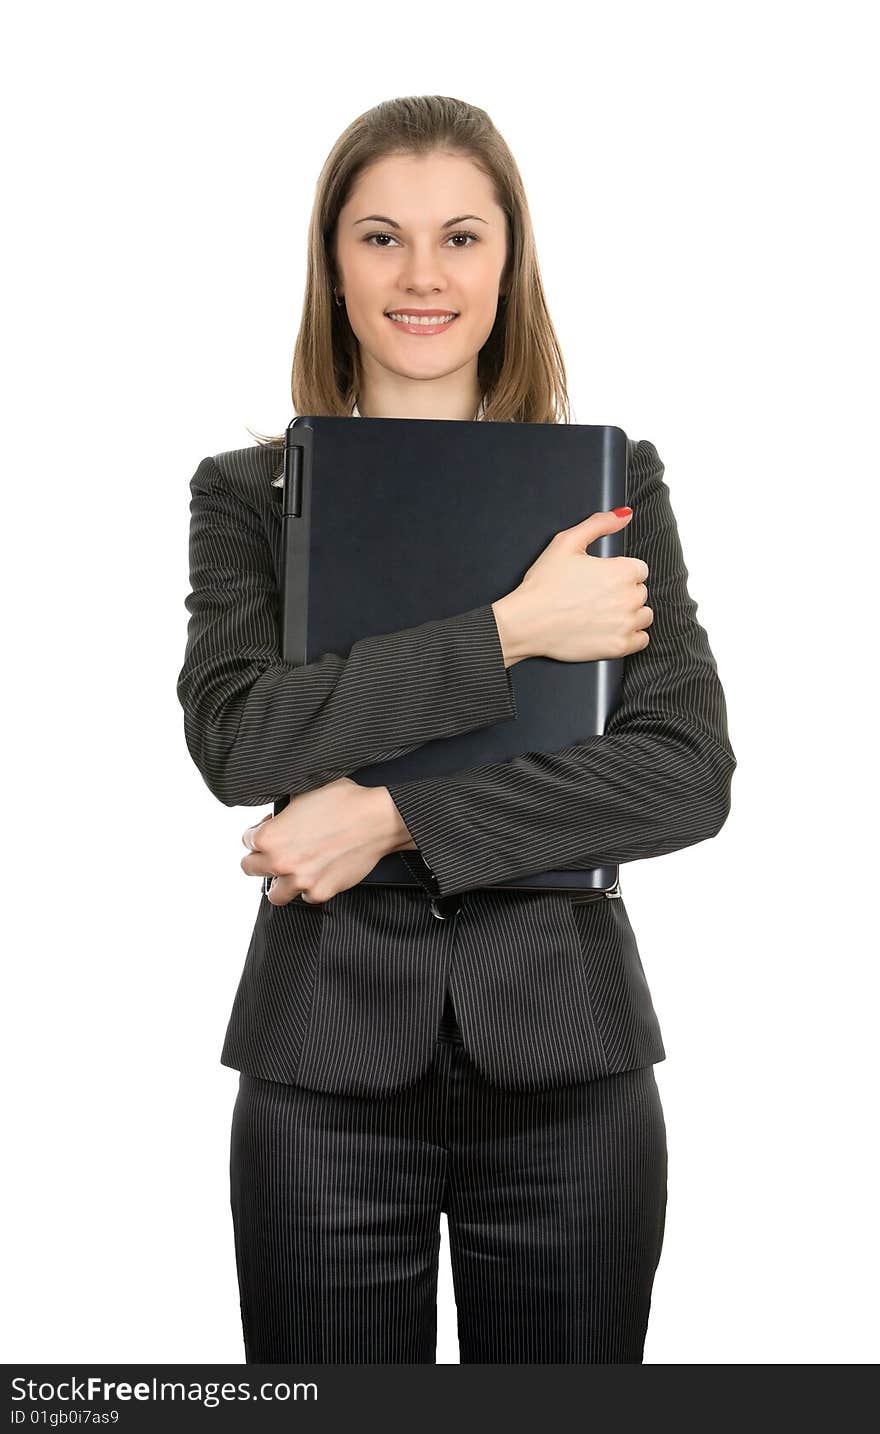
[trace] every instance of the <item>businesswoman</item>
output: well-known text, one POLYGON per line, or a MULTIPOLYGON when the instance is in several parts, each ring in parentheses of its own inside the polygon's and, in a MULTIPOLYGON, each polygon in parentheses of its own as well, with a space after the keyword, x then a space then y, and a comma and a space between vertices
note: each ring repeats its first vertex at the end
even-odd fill
MULTIPOLYGON (((178 683, 187 746, 212 793, 227 806, 259 807, 292 796, 244 832, 243 871, 262 880, 259 908, 220 1059, 240 1072, 231 1136, 231 1206, 247 1362, 430 1363, 436 1360, 436 1294, 441 1210, 447 1213, 462 1363, 640 1363, 666 1214, 667 1139, 653 1066, 666 1055, 620 888, 583 903, 561 891, 492 891, 492 885, 549 869, 600 867, 661 855, 714 836, 727 818, 735 761, 716 664, 695 610, 659 453, 647 439, 631 445, 627 509, 593 514, 560 533, 536 535, 536 559, 514 591, 462 613, 453 593, 436 619, 289 667, 279 657, 281 435, 203 459, 192 480, 187 651, 178 683), (623 657, 623 693, 604 734, 554 753, 534 753, 448 775, 364 788, 349 773, 425 743, 517 717, 513 668, 538 656, 564 662, 623 657), (380 857, 398 850, 417 881, 395 888, 361 884, 380 857), (600 559, 586 551, 599 536, 629 526, 627 557, 600 559)), ((525 195, 514 159, 483 109, 435 95, 384 102, 355 120, 333 147, 319 179, 310 227, 306 295, 291 377, 293 409, 304 414, 522 422, 570 421, 563 364, 545 303, 525 195)))

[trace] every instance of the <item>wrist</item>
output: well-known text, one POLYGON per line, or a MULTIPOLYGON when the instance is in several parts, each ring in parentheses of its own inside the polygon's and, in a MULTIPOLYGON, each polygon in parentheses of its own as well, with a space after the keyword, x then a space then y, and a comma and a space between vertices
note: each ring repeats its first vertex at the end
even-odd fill
POLYGON ((492 607, 498 631, 506 668, 511 667, 520 661, 536 655, 530 646, 527 613, 520 591, 517 589, 492 603, 492 607))
POLYGON ((385 854, 405 850, 417 850, 417 844, 410 834, 405 822, 391 796, 387 786, 380 786, 370 789, 375 811, 374 818, 378 840, 385 854))

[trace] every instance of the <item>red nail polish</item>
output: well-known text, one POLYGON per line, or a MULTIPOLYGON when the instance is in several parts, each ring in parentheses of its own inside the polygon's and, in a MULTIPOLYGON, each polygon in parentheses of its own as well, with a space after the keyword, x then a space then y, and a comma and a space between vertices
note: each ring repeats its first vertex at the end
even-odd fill
POLYGON ((616 516, 625 516, 631 513, 632 511, 631 507, 627 506, 622 506, 612 510, 616 516))

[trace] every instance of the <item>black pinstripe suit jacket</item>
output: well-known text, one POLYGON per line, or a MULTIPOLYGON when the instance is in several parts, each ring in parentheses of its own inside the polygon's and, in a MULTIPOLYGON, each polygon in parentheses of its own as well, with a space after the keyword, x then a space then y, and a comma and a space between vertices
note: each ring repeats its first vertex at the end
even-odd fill
MULTIPOLYGON (((653 443, 642 440, 631 460, 629 551, 649 564, 648 601, 654 613, 649 646, 625 658, 621 701, 602 735, 550 754, 536 753, 446 776, 395 783, 388 788, 420 850, 408 855, 421 884, 409 889, 358 885, 319 905, 274 906, 262 895, 221 1054, 221 1063, 266 1079, 347 1094, 377 1095, 401 1089, 422 1075, 430 1063, 447 987, 451 993, 467 1052, 486 1078, 514 1090, 549 1088, 664 1060, 665 1052, 632 927, 621 898, 582 904, 563 892, 518 893, 480 888, 543 870, 596 867, 655 857, 713 837, 727 818, 736 759, 728 736, 725 698, 705 630, 698 622, 661 460, 653 443), (435 920, 428 895, 466 894, 456 922, 435 920)), ((303 667, 286 666, 279 658, 279 594, 282 554, 278 449, 258 445, 203 458, 191 481, 189 622, 184 663, 177 685, 188 749, 211 792, 226 806, 264 807, 281 795, 301 793, 427 742, 516 717, 515 695, 490 604, 401 631, 359 639, 347 654, 326 653, 303 667)))

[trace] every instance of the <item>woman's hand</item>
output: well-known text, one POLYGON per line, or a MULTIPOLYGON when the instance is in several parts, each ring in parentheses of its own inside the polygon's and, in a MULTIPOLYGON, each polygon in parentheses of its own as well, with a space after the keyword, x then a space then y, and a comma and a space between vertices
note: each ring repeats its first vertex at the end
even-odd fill
POLYGON ((385 787, 365 787, 344 776, 314 790, 294 797, 277 816, 270 815, 246 830, 241 839, 250 852, 239 863, 248 875, 276 877, 266 897, 274 905, 286 905, 299 893, 306 904, 320 904, 361 881, 387 852, 400 848, 400 817, 385 787))
POLYGON ((624 657, 647 646, 650 638, 646 630, 653 620, 653 611, 646 605, 648 566, 642 559, 626 557, 593 557, 584 550, 599 538, 623 529, 633 516, 631 508, 597 512, 572 527, 558 531, 525 574, 518 588, 493 604, 507 666, 525 658, 543 656, 567 663, 624 657))

